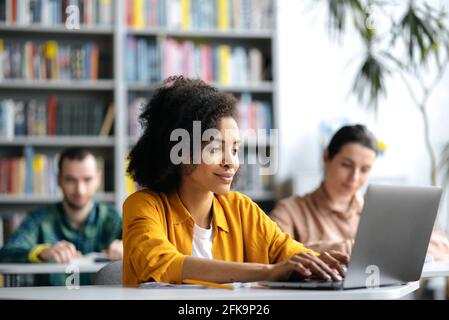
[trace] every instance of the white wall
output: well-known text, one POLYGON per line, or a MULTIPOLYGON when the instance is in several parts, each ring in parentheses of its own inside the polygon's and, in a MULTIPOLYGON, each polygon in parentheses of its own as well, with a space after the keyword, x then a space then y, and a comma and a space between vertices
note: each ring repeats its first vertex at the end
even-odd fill
MULTIPOLYGON (((359 41, 352 35, 346 36, 340 44, 330 39, 327 32, 326 7, 309 6, 314 1, 278 0, 277 7, 278 52, 279 108, 278 122, 281 136, 280 149, 279 181, 284 181, 290 178, 295 178, 295 192, 302 193, 311 188, 319 179, 320 174, 319 125, 320 121, 344 117, 352 121, 366 124, 376 135, 387 144, 387 153, 376 162, 372 176, 381 180, 386 176, 397 179, 404 177, 405 183, 423 185, 430 184, 430 165, 424 144, 422 119, 420 113, 412 103, 407 91, 398 79, 388 80, 388 97, 380 103, 377 119, 371 114, 359 108, 355 98, 349 93, 357 65, 353 59, 362 53, 359 41)), ((444 144, 449 141, 449 95, 447 91, 449 84, 449 70, 429 101, 429 110, 431 127, 431 136, 436 152, 440 155, 444 144)), ((440 217, 440 224, 446 225, 448 213, 448 196, 446 195, 440 217)))

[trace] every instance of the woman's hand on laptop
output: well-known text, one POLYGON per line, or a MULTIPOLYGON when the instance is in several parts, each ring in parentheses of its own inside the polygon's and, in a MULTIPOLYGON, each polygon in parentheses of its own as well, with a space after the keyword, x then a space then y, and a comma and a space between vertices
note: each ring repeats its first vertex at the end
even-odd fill
MULTIPOLYGON (((305 279, 310 278, 315 278, 327 281, 340 281, 344 275, 344 272, 341 276, 337 270, 340 270, 340 261, 334 257, 336 253, 327 253, 325 254, 321 253, 320 256, 316 256, 311 253, 302 253, 296 255, 285 261, 272 265, 270 280, 278 281, 286 280, 295 272, 305 279)), ((344 259, 344 258, 337 254, 338 257, 344 259)))
POLYGON ((339 273, 340 276, 344 278, 349 261, 349 255, 345 253, 333 250, 328 250, 330 251, 324 251, 320 253, 319 258, 332 268, 339 273))

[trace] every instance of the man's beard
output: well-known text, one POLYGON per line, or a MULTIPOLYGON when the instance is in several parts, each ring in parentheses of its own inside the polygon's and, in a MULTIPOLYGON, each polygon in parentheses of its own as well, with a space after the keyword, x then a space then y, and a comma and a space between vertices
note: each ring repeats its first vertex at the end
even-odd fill
POLYGON ((69 200, 71 199, 65 198, 65 201, 67 205, 68 205, 70 209, 76 210, 80 210, 84 208, 86 205, 87 204, 81 205, 79 205, 71 201, 69 200))

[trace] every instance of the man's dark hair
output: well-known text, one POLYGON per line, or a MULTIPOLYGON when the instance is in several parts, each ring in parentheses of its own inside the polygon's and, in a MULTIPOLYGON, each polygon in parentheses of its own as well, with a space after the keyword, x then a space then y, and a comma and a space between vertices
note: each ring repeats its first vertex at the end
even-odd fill
POLYGON ((72 147, 74 148, 68 148, 62 151, 59 157, 58 164, 58 169, 60 174, 62 171, 62 166, 65 159, 81 161, 85 159, 88 155, 92 155, 95 159, 95 155, 89 150, 82 148, 76 147, 72 147))
POLYGON ((374 151, 377 155, 378 153, 377 140, 374 136, 364 125, 357 124, 355 125, 350 125, 344 126, 337 131, 331 139, 327 148, 328 152, 328 159, 332 160, 337 153, 343 148, 343 146, 349 143, 357 143, 374 151))
POLYGON ((232 95, 220 92, 215 88, 198 79, 189 79, 182 76, 173 76, 166 79, 156 91, 149 102, 143 109, 139 119, 143 130, 143 134, 131 151, 128 158, 129 162, 127 172, 141 187, 145 187, 155 192, 171 193, 177 189, 181 180, 181 165, 172 163, 170 159, 171 148, 179 142, 170 140, 170 135, 176 129, 185 129, 190 135, 191 151, 193 140, 193 121, 201 121, 201 136, 206 129, 217 128, 220 119, 226 117, 235 117, 236 109, 236 100, 232 95))

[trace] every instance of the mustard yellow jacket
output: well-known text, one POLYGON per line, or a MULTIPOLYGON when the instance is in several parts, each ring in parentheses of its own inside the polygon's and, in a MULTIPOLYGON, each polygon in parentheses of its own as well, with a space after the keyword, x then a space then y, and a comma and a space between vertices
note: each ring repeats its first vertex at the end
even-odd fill
MULTIPOLYGON (((191 255, 193 234, 194 220, 182 203, 176 192, 169 195, 153 193, 147 190, 141 190, 128 197, 123 206, 123 234, 124 248, 123 271, 123 285, 133 285, 153 280, 165 282, 178 283, 182 282, 182 270, 185 257, 191 255)), ((212 254, 215 259, 237 262, 249 262, 269 264, 285 260, 298 253, 305 252, 314 252, 291 238, 287 233, 283 233, 275 223, 248 197, 237 192, 230 192, 225 195, 215 195, 213 201, 213 233, 212 254)))

